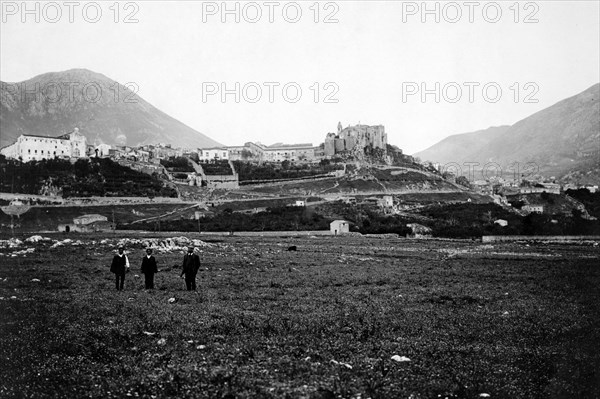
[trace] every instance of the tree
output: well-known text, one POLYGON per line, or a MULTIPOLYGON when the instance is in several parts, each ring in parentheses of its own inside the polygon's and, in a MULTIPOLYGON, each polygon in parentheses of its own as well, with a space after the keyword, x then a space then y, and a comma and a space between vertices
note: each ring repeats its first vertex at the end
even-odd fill
POLYGON ((460 176, 456 178, 456 182, 457 184, 467 188, 470 188, 470 183, 468 179, 464 176, 460 176))

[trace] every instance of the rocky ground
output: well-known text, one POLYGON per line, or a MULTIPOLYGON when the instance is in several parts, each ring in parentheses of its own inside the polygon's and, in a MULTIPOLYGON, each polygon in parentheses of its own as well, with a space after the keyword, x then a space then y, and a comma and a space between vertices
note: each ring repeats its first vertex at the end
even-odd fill
POLYGON ((591 398, 600 397, 600 248, 593 242, 571 245, 519 243, 493 245, 457 240, 408 240, 389 237, 206 237, 142 234, 134 236, 123 235, 24 236, 0 241, 0 397, 172 397, 411 398, 591 398), (196 246, 202 260, 198 293, 187 293, 179 276, 183 250, 190 243, 196 246), (125 244, 132 265, 123 291, 117 292, 108 266, 118 244, 125 244), (139 269, 144 246, 153 246, 159 265, 155 291, 146 291, 139 269), (294 244, 298 251, 287 251, 294 244))

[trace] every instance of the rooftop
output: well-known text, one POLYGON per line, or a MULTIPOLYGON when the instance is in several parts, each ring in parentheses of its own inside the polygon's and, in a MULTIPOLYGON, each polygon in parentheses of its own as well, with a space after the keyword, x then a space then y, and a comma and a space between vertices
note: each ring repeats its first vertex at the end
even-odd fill
POLYGON ((278 143, 276 143, 266 148, 269 150, 278 149, 285 149, 304 148, 313 148, 313 147, 312 143, 289 144, 278 143))

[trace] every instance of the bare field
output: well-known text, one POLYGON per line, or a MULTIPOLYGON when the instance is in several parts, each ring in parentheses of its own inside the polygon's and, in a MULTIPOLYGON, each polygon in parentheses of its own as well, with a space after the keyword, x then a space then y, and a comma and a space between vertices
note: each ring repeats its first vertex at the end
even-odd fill
POLYGON ((13 257, 15 249, 3 248, 0 252, 0 397, 120 398, 124 397, 299 398, 485 398, 504 398, 600 398, 600 248, 594 245, 490 244, 453 240, 414 240, 353 237, 277 238, 203 237, 198 294, 184 291, 184 281, 179 279, 180 249, 164 247, 155 254, 159 265, 155 291, 146 291, 139 269, 143 252, 140 243, 127 246, 133 270, 127 274, 124 291, 116 292, 109 265, 118 236, 71 236, 75 241, 54 246, 52 241, 24 244, 18 249, 35 248, 13 257), (289 245, 297 245, 297 252, 287 252, 289 245))

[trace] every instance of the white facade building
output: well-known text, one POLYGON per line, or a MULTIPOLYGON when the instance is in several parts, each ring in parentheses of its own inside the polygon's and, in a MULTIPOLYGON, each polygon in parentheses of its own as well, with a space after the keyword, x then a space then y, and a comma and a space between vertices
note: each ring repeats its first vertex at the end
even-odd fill
POLYGON ((102 158, 105 158, 110 156, 110 151, 112 148, 112 146, 108 144, 100 144, 95 147, 95 156, 102 158))
POLYGON ((217 147, 217 148, 198 149, 198 154, 200 162, 201 161, 224 160, 229 160, 229 150, 226 148, 217 147))
POLYGON ((268 162, 281 162, 287 160, 292 162, 301 161, 311 161, 315 159, 315 149, 310 143, 304 144, 287 144, 277 143, 264 149, 264 160, 268 162))
POLYGON ((522 210, 530 213, 543 213, 544 211, 544 205, 530 204, 528 205, 524 205, 522 208, 522 210))
POLYGON ((24 162, 28 162, 34 160, 61 158, 67 159, 74 158, 82 158, 86 157, 86 139, 76 127, 73 132, 56 137, 51 137, 25 134, 18 137, 15 143, 4 148, 0 149, 0 153, 8 158, 20 159, 24 162))
POLYGON ((333 235, 337 235, 347 233, 349 233, 349 222, 344 220, 335 220, 330 223, 330 230, 333 235))

